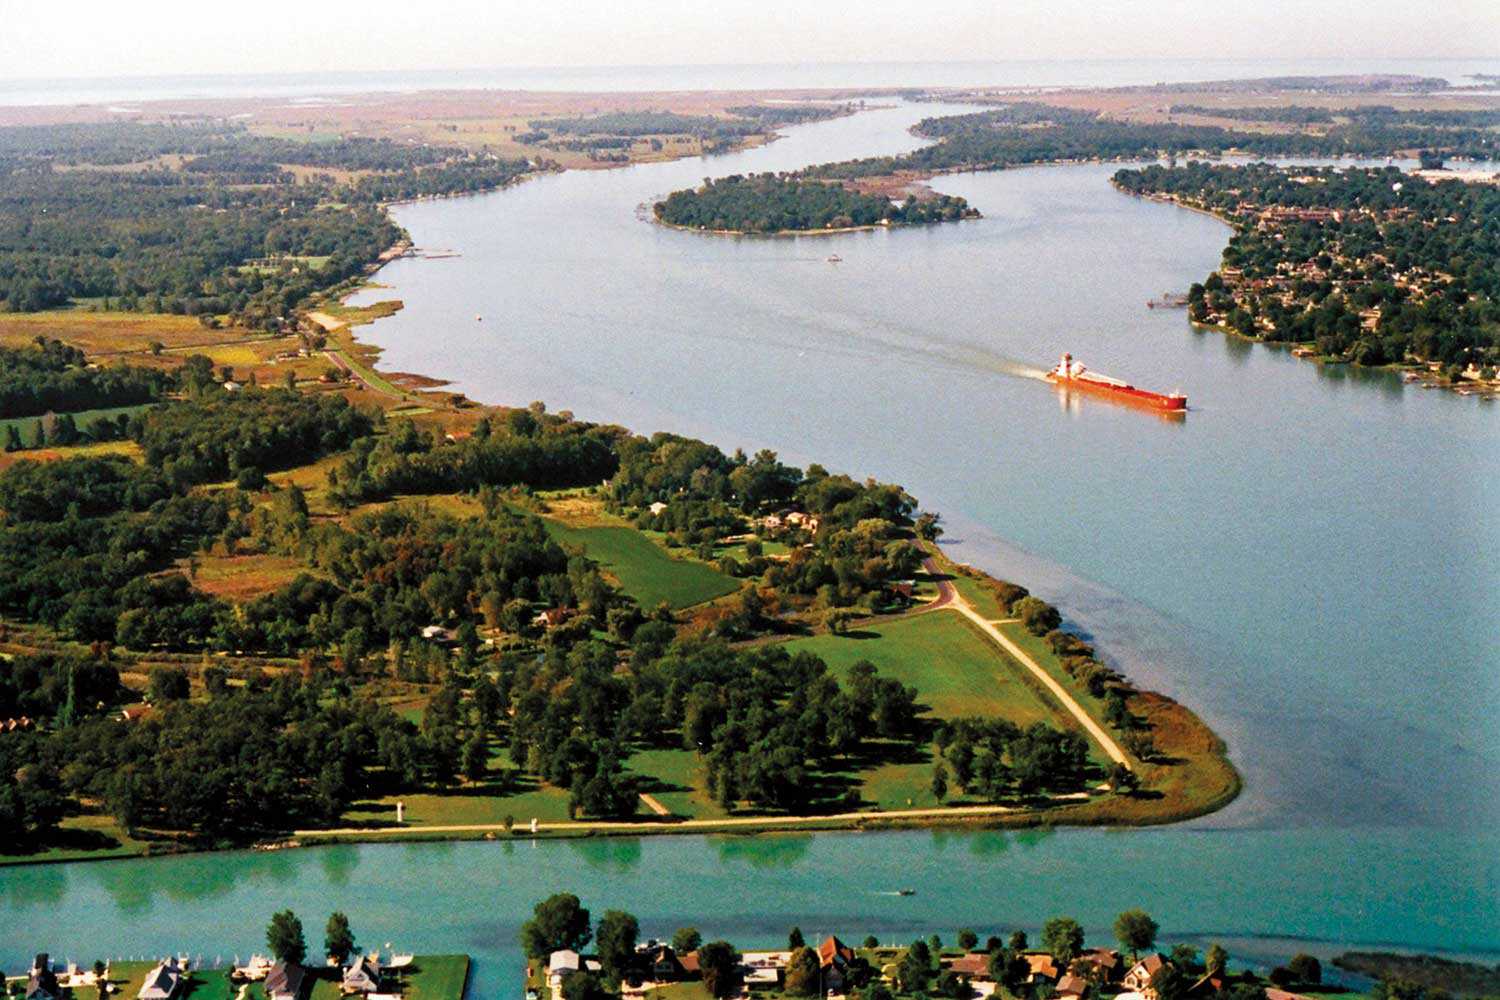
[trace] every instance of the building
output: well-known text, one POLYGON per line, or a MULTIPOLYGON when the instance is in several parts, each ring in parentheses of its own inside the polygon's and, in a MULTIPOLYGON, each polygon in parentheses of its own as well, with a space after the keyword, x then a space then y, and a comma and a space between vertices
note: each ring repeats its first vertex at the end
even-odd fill
POLYGON ((268 972, 265 981, 264 988, 268 1000, 300 1000, 310 984, 311 978, 306 968, 299 964, 282 961, 277 961, 268 972))
POLYGON ((658 516, 667 509, 667 504, 658 500, 649 505, 648 510, 653 517, 658 516))
POLYGON ((1060 974, 1056 961, 1053 956, 1047 953, 1027 953, 1022 956, 1028 965, 1029 970, 1027 984, 1035 984, 1039 982, 1055 983, 1060 974))
POLYGON ((1054 996, 1064 998, 1082 998, 1089 989, 1089 982, 1082 977, 1069 972, 1060 978, 1055 988, 1054 996))
POLYGON ((855 951, 835 936, 830 935, 821 942, 817 950, 820 966, 821 990, 826 993, 843 993, 849 965, 855 960, 855 951))
POLYGON ((345 993, 374 993, 380 990, 381 969, 377 960, 367 955, 363 955, 355 958, 342 975, 341 990, 345 993))
POLYGON ((645 978, 658 983, 678 982, 685 978, 685 971, 673 948, 666 944, 653 943, 638 951, 638 960, 645 978))
POLYGON ((48 953, 41 953, 36 955, 28 976, 25 996, 25 1000, 61 1000, 62 990, 51 967, 48 953))
POLYGON ((1136 962, 1125 975, 1121 983, 1125 991, 1139 993, 1149 998, 1155 996, 1150 986, 1152 978, 1168 963, 1165 957, 1159 953, 1154 953, 1136 962))
POLYGON ((560 987, 563 979, 579 971, 582 966, 581 956, 575 951, 565 949, 552 952, 549 957, 548 968, 548 983, 554 987, 560 987))
POLYGON ((744 984, 749 989, 774 989, 778 987, 790 957, 790 952, 786 951, 744 952, 741 957, 744 984))
POLYGON ((146 976, 138 995, 139 1000, 169 1000, 176 995, 182 984, 182 970, 174 959, 169 958, 155 966, 146 976))
POLYGON ((945 968, 973 980, 991 980, 989 969, 989 956, 981 952, 971 952, 947 962, 945 968))
POLYGON ((1117 982, 1124 970, 1120 954, 1112 949, 1095 948, 1083 953, 1073 964, 1076 969, 1080 964, 1086 969, 1097 973, 1096 981, 1105 984, 1117 982))

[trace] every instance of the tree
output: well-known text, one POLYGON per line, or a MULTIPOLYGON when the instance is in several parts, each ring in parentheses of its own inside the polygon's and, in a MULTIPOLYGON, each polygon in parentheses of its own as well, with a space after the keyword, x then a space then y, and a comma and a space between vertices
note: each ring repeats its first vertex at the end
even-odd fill
POLYGON ((354 949, 355 941, 347 916, 342 912, 335 911, 329 917, 326 925, 324 948, 327 955, 342 964, 348 959, 354 949))
POLYGON ((1151 917, 1139 908, 1121 912, 1115 919, 1113 927, 1115 936, 1122 948, 1130 951, 1133 960, 1138 959, 1140 952, 1151 948, 1155 941, 1159 926, 1151 917))
POLYGON ((1029 944, 1027 934, 1022 930, 1015 930, 1010 936, 1008 942, 1008 949, 1014 952, 1023 952, 1027 949, 1029 944))
POLYGON ((154 705, 162 705, 170 701, 188 698, 190 690, 189 680, 185 671, 180 668, 165 666, 155 666, 149 672, 147 698, 154 705))
POLYGON ((733 994, 738 987, 737 976, 739 957, 732 945, 725 941, 720 940, 707 943, 698 949, 700 972, 705 987, 711 995, 717 998, 724 998, 733 994))
POLYGON ((821 993, 819 980, 821 969, 819 959, 812 949, 804 946, 797 948, 791 953, 785 973, 785 988, 787 993, 797 996, 813 996, 821 993))
POLYGON ((477 731, 464 743, 462 758, 462 770, 465 777, 471 781, 476 782, 484 778, 487 772, 488 764, 488 748, 481 732, 477 731))
POLYGON ((931 779, 930 790, 935 799, 941 802, 946 798, 948 790, 947 775, 946 769, 941 761, 935 764, 931 779))
POLYGON ((794 951, 805 946, 805 940, 799 926, 793 926, 788 935, 788 950, 794 951))
POLYGON ((1184 1000, 1191 983, 1176 966, 1170 963, 1165 963, 1152 975, 1149 986, 1159 1000, 1184 1000))
POLYGON ((1315 957, 1306 953, 1298 953, 1291 958, 1287 966, 1299 983, 1316 985, 1321 983, 1321 962, 1315 957))
POLYGON ((1208 973, 1222 973, 1227 969, 1228 953, 1219 943, 1215 942, 1210 946, 1205 954, 1205 968, 1208 973))
POLYGON ((268 924, 266 933, 267 947, 276 959, 284 962, 300 964, 307 955, 302 923, 290 909, 275 913, 268 924))
POLYGON ((880 945, 877 937, 873 935, 867 935, 862 942, 862 947, 868 950, 877 948, 880 945))
POLYGON ((897 968, 896 977, 902 993, 921 993, 925 990, 933 975, 932 954, 926 942, 918 939, 911 944, 903 956, 897 968))
POLYGON ((611 994, 605 989, 597 975, 590 971, 580 970, 563 978, 561 989, 564 1000, 611 1000, 611 994))
POLYGON ((534 906, 533 917, 521 927, 521 941, 527 954, 532 957, 545 957, 558 950, 578 950, 591 939, 590 912, 581 906, 579 897, 568 893, 557 893, 534 906))
POLYGON ((636 917, 627 912, 608 909, 599 921, 595 938, 598 957, 603 971, 608 979, 616 982, 623 978, 635 953, 636 944, 639 933, 639 925, 636 917))
POLYGON ((967 952, 971 951, 978 945, 978 935, 971 929, 965 928, 958 933, 957 938, 957 942, 960 948, 967 952))
POLYGON ((672 938, 672 948, 679 957, 697 950, 703 942, 700 932, 694 927, 686 926, 677 929, 672 938))
POLYGON ((1055 917, 1045 923, 1042 930, 1042 947, 1053 955, 1060 969, 1066 969, 1081 954, 1084 944, 1084 931, 1075 919, 1065 917, 1055 917))
POLYGON ((1028 595, 1017 600, 1012 608, 1012 613, 1021 620, 1024 627, 1034 635, 1041 636, 1061 625, 1061 616, 1055 607, 1033 596, 1028 595))

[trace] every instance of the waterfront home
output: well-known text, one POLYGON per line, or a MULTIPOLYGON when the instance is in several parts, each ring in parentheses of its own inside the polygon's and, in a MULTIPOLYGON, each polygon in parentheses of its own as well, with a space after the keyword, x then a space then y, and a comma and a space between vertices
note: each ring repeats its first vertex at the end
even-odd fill
POLYGON ((971 952, 944 962, 944 968, 966 977, 971 980, 990 980, 989 963, 989 956, 981 952, 971 952))
POLYGON ((1026 961, 1029 970, 1026 982, 1033 985, 1039 983, 1055 983, 1060 973, 1055 959, 1050 953, 1026 953, 1021 957, 1026 961))
POLYGON ((582 966, 582 959, 578 952, 571 950, 565 949, 552 952, 549 957, 548 968, 548 982, 555 988, 560 988, 563 979, 579 971, 582 966))
POLYGON ((1112 949, 1096 948, 1085 952, 1075 961, 1074 968, 1082 966, 1086 975, 1091 972, 1097 972, 1096 981, 1105 984, 1116 982, 1124 969, 1120 954, 1112 949))
POLYGON ((35 957, 28 976, 24 1000, 61 1000, 62 990, 51 967, 48 953, 39 953, 35 957))
POLYGON ((1153 953, 1136 962, 1125 975, 1122 981, 1122 985, 1125 991, 1141 994, 1151 1000, 1156 993, 1151 988, 1151 980, 1167 963, 1166 958, 1159 953, 1153 953))
POLYGON ((672 946, 652 942, 637 951, 637 960, 645 977, 657 983, 669 983, 681 981, 685 976, 685 971, 672 946))
POLYGON ((855 957, 855 952, 835 936, 830 935, 821 942, 817 950, 820 966, 820 980, 823 991, 831 993, 843 993, 848 967, 855 957))
POLYGON ((381 969, 379 963, 374 957, 362 955, 355 958, 343 974, 341 984, 341 991, 346 994, 361 993, 366 994, 380 992, 381 969))
POLYGON ((1054 996, 1062 998, 1082 998, 1089 989, 1089 982, 1082 977, 1069 972, 1060 978, 1055 988, 1054 996))
POLYGON ((313 979, 309 974, 309 970, 297 963, 278 961, 269 970, 266 977, 264 987, 268 1000, 300 1000, 313 979))
POLYGON ((142 986, 137 995, 139 1000, 169 1000, 177 994, 182 985, 183 971, 175 959, 169 958, 153 968, 146 976, 142 986))
POLYGON ((776 989, 780 984, 782 976, 790 959, 790 951, 763 951, 761 952, 746 952, 741 955, 741 961, 744 985, 750 989, 776 989))

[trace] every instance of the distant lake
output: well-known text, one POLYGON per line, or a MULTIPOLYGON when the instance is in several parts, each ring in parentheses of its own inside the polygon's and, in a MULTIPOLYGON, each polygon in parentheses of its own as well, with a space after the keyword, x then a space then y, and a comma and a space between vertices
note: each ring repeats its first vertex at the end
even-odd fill
POLYGON ((291 904, 314 931, 332 908, 348 909, 364 945, 470 950, 478 959, 475 996, 506 996, 519 985, 515 929, 539 895, 573 888, 595 909, 629 908, 657 935, 689 922, 747 945, 783 940, 787 926, 895 941, 972 924, 981 935, 1071 912, 1102 943, 1115 911, 1142 904, 1171 936, 1225 937, 1235 954, 1273 962, 1302 947, 1409 945, 1500 957, 1500 631, 1500 405, 1404 385, 1394 375, 1299 362, 1284 351, 1190 329, 1182 311, 1145 309, 1146 299, 1201 279, 1216 263, 1229 231, 1215 219, 1115 193, 1108 166, 1051 167, 943 177, 935 187, 970 199, 984 219, 925 228, 796 239, 717 238, 662 229, 640 218, 651 199, 715 174, 771 170, 916 147, 906 129, 921 116, 965 110, 916 104, 798 128, 764 148, 703 160, 549 176, 488 196, 401 206, 395 213, 421 246, 459 250, 460 258, 396 261, 359 300, 402 298, 406 309, 362 332, 385 350, 382 367, 440 375, 482 401, 547 404, 643 431, 670 430, 901 483, 947 520, 951 553, 1043 592, 1132 676, 1184 700, 1227 737, 1248 789, 1231 809, 1195 823, 1158 830, 993 834, 934 832, 525 844, 414 844, 0 870, 0 963, 14 972, 39 948, 78 958, 176 949, 249 954, 270 911, 291 904), (1066 349, 1090 366, 1150 388, 1186 391, 1193 410, 1179 423, 1092 399, 1066 400, 1035 375, 1066 349), (910 884, 916 897, 880 895, 910 884))

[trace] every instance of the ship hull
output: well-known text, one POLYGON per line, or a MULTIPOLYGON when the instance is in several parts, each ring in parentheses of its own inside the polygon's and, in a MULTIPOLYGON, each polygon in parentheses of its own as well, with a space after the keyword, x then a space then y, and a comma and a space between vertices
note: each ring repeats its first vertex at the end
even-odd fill
POLYGON ((1084 378, 1067 378, 1049 373, 1048 380, 1058 387, 1079 391, 1168 413, 1186 412, 1188 402, 1184 396, 1156 393, 1130 386, 1099 382, 1084 378))

